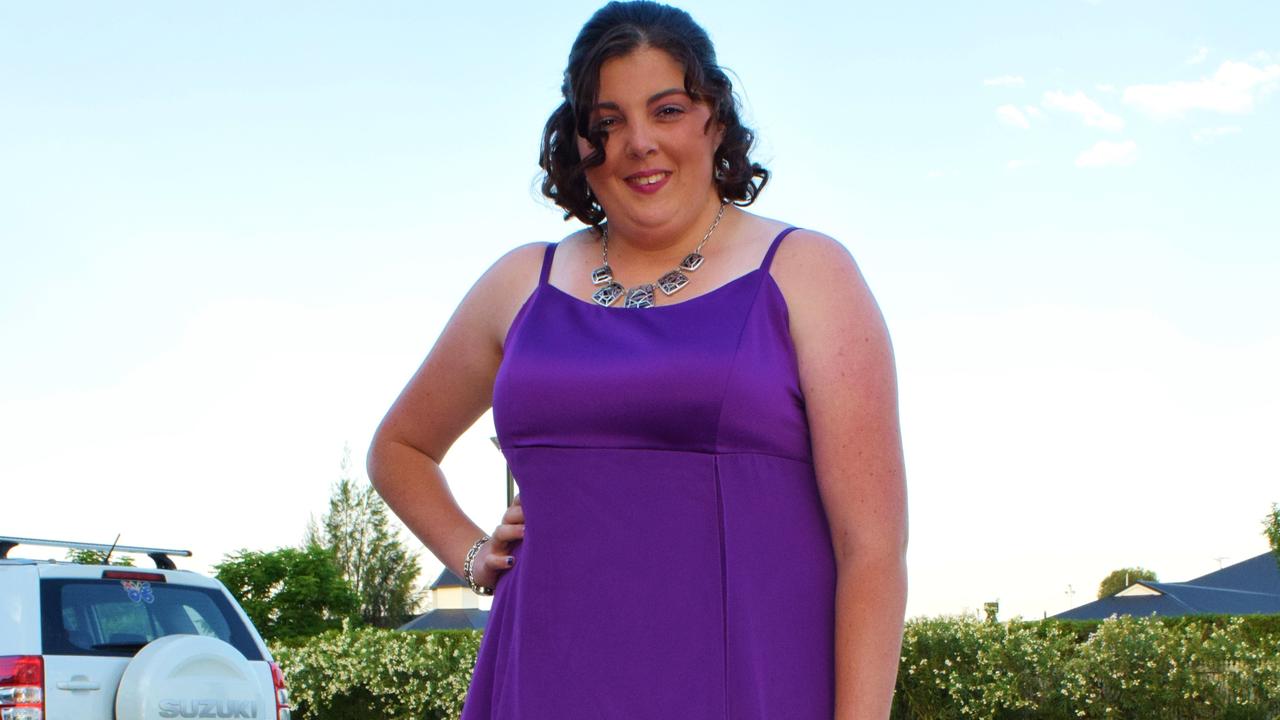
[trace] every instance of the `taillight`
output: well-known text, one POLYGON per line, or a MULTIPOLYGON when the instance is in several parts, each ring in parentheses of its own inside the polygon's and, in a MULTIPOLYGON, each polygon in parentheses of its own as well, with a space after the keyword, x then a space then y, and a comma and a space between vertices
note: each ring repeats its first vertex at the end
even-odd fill
POLYGON ((283 673, 277 662, 269 662, 275 691, 277 712, 277 720, 291 720, 291 707, 289 703, 289 697, 283 673))
POLYGON ((0 720, 43 720, 44 714, 43 687, 44 678, 43 667, 43 660, 41 656, 0 656, 0 720))
POLYGON ((105 579, 113 579, 135 581, 160 582, 161 583, 166 582, 166 576, 160 573, 132 571, 110 570, 105 570, 101 576, 105 579))

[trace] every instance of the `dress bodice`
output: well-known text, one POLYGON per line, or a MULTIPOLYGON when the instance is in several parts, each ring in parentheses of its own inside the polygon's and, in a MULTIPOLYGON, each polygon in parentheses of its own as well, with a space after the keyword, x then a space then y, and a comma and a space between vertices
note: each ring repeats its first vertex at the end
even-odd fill
POLYGON ((517 314, 508 333, 504 355, 517 361, 503 362, 494 384, 494 419, 502 447, 538 446, 684 449, 703 452, 760 452, 800 460, 810 460, 810 447, 794 347, 790 341, 786 303, 768 268, 774 253, 786 230, 773 241, 760 267, 690 300, 646 309, 605 308, 571 296, 546 281, 556 245, 547 246, 540 283, 517 314))

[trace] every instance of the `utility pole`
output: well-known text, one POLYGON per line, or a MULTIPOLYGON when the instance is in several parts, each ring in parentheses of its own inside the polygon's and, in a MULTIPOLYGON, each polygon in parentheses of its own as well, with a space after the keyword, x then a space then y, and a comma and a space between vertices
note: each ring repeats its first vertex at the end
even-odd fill
MULTIPOLYGON (((506 503, 504 510, 512 505, 514 501, 515 492, 514 485, 514 478, 508 463, 505 467, 506 503)), ((498 438, 494 436, 490 438, 493 445, 501 451, 498 438)))

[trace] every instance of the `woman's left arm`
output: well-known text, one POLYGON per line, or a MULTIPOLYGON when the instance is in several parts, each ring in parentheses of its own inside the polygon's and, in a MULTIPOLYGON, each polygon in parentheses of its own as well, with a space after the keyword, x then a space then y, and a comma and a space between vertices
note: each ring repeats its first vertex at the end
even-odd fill
POLYGON ((786 298, 805 400, 819 490, 829 524, 837 566, 835 609, 835 720, 882 720, 889 717, 899 661, 907 588, 905 560, 907 533, 905 475, 901 444, 893 354, 882 314, 847 249, 823 234, 797 230, 780 245, 772 273, 786 298))

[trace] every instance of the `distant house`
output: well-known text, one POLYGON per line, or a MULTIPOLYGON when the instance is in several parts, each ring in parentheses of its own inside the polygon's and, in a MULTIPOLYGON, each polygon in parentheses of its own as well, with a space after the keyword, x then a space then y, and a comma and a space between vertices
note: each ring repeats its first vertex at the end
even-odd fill
POLYGON ((468 584, 446 567, 430 587, 432 610, 417 617, 400 627, 400 630, 480 629, 486 628, 489 611, 480 610, 478 604, 479 596, 473 592, 468 584))
POLYGON ((1145 616, 1149 615, 1174 616, 1197 614, 1280 614, 1280 567, 1274 554, 1269 552, 1191 580, 1179 583, 1165 583, 1142 580, 1114 595, 1091 602, 1053 616, 1058 619, 1101 619, 1114 615, 1145 616))

